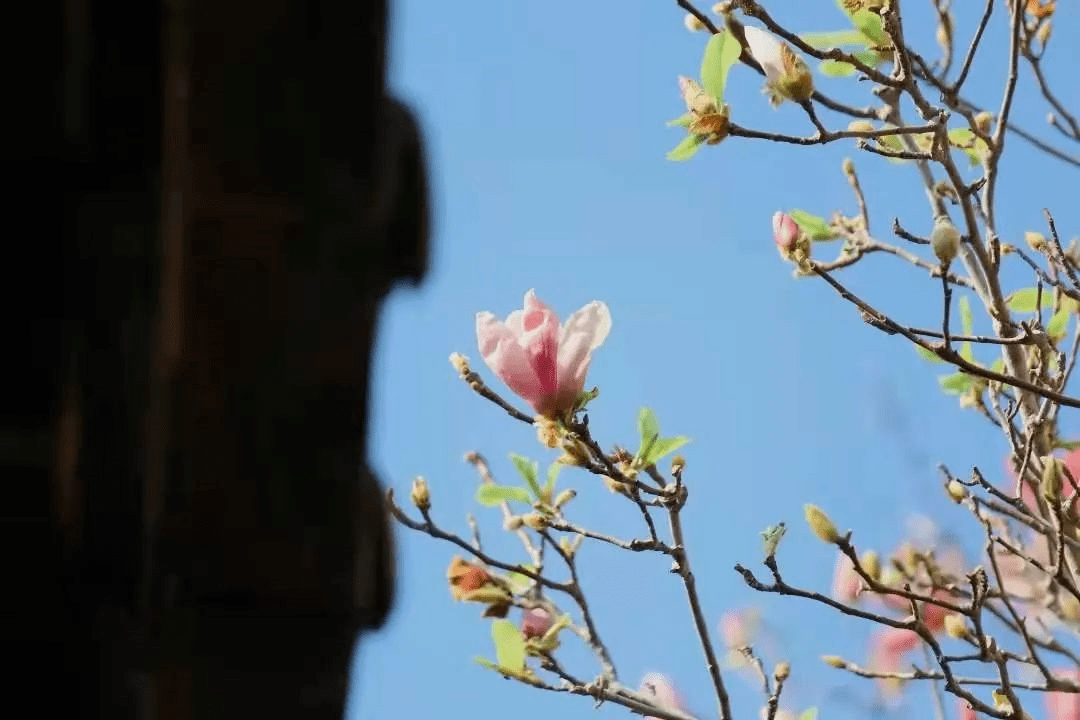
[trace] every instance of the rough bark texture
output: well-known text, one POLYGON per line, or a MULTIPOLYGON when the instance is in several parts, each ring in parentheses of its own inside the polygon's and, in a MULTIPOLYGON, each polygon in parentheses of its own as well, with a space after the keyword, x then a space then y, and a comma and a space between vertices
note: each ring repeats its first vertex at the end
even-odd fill
POLYGON ((9 495, 4 521, 21 543, 25 584, 16 618, 30 636, 28 662, 49 679, 48 717, 169 718, 333 718, 342 714, 351 652, 358 630, 381 625, 393 599, 394 552, 379 485, 365 465, 369 366, 380 300, 396 280, 420 281, 426 267, 427 203, 420 133, 410 113, 385 93, 386 0, 165 0, 160 4, 69 0, 37 9, 23 29, 35 33, 45 72, 26 98, 46 110, 26 183, 56 197, 11 281, 38 294, 10 314, 17 366, 10 372, 0 435, 0 461, 9 495))

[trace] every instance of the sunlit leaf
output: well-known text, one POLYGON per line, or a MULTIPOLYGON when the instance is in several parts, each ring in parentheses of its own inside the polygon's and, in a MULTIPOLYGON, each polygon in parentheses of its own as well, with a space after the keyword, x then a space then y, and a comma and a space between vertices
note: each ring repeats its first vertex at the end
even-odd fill
POLYGON ((1045 329, 1047 334, 1053 342, 1057 342, 1064 338, 1067 331, 1070 314, 1068 310, 1063 308, 1052 316, 1045 329))
POLYGON ((961 296, 958 303, 962 332, 966 335, 973 335, 973 315, 969 300, 966 296, 961 296))
POLYGON ((961 394, 969 389, 973 384, 973 376, 958 372, 953 374, 942 376, 938 378, 939 385, 943 391, 952 394, 961 394))
POLYGON ((644 458, 658 439, 660 430, 659 422, 654 412, 650 409, 646 407, 641 407, 639 411, 637 419, 637 426, 639 434, 640 444, 637 456, 638 460, 644 458))
POLYGON ((683 115, 667 122, 666 125, 670 127, 676 126, 681 127, 687 127, 692 123, 695 118, 695 114, 688 112, 683 115))
POLYGON ((807 32, 800 35, 801 39, 809 45, 819 49, 828 49, 834 47, 840 47, 844 45, 860 45, 865 47, 867 42, 866 37, 857 30, 841 30, 829 32, 807 32))
POLYGON ((800 209, 792 209, 787 213, 812 241, 826 241, 834 238, 835 234, 825 219, 800 209))
POLYGON ((1069 441, 1059 440, 1055 442, 1055 447, 1059 449, 1072 450, 1080 449, 1080 440, 1074 441, 1069 441))
POLYGON ((855 66, 845 62, 827 59, 820 62, 819 69, 822 74, 829 77, 845 77, 853 75, 856 71, 855 66))
POLYGON ((498 485, 487 483, 481 485, 477 488, 476 497, 477 502, 488 507, 494 507, 503 502, 519 502, 531 506, 532 498, 525 488, 498 485))
POLYGON ((799 720, 816 720, 818 716, 818 711, 816 707, 811 707, 806 710, 799 716, 799 720))
POLYGON ((925 359, 934 363, 944 363, 945 361, 935 353, 918 345, 914 345, 916 352, 925 359))
POLYGON ((645 456, 642 460, 643 465, 647 465, 654 464, 665 456, 674 452, 685 445, 690 442, 690 438, 683 436, 677 436, 669 438, 659 438, 654 442, 645 456))
POLYGON ((1000 358, 996 358, 990 367, 991 371, 999 373, 1004 373, 1005 368, 1004 361, 1000 358))
POLYGON ((552 463, 548 469, 546 482, 543 489, 545 499, 550 502, 556 483, 556 481, 563 466, 561 463, 552 463))
POLYGON ((521 475, 536 498, 540 499, 542 492, 537 480, 538 468, 538 463, 515 453, 510 453, 510 458, 519 474, 521 475))
POLYGON ((705 140, 705 136, 699 135, 688 135, 674 148, 666 154, 666 158, 671 161, 680 162, 688 160, 696 154, 705 140))
POLYGON ((702 62, 701 72, 702 84, 704 90, 716 99, 718 105, 723 105, 724 90, 727 78, 731 68, 737 61, 743 48, 727 29, 711 36, 706 46, 702 62))
POLYGON ((476 663, 486 668, 494 671, 498 671, 498 666, 494 663, 487 659, 479 656, 472 658, 476 663))
MULTIPOLYGON (((1034 312, 1037 310, 1038 296, 1038 289, 1033 287, 1019 290, 1008 296, 1007 302, 1009 309, 1015 312, 1022 313, 1034 312)), ((1042 308, 1046 309, 1052 306, 1052 300, 1051 293, 1044 288, 1042 292, 1041 301, 1042 308)))
POLYGON ((525 648, 525 641, 520 630, 509 620, 501 619, 493 622, 491 631, 496 653, 498 667, 518 674, 523 669, 526 655, 525 648))
POLYGON ((873 46, 880 47, 888 46, 889 42, 883 30, 881 16, 870 11, 862 9, 850 14, 851 19, 854 24, 868 39, 873 46))

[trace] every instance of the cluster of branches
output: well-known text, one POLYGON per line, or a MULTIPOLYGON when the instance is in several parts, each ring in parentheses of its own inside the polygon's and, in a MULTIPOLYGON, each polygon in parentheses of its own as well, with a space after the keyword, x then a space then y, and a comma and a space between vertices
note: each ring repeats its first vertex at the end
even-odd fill
MULTIPOLYGON (((1042 65, 1053 7, 1028 0, 986 1, 972 28, 957 27, 948 0, 934 0, 940 56, 932 60, 908 43, 899 0, 847 1, 849 13, 872 13, 878 38, 863 52, 850 52, 789 30, 756 1, 736 0, 715 7, 716 20, 687 0, 676 0, 696 28, 740 39, 738 61, 768 75, 739 30, 747 23, 757 24, 804 57, 853 67, 873 101, 859 108, 814 91, 800 101, 811 132, 806 136, 778 134, 724 122, 725 137, 814 146, 855 138, 861 151, 914 165, 936 230, 947 225, 957 233, 955 248, 942 253, 938 237, 909 233, 919 220, 891 221, 892 241, 873 233, 871 218, 876 214, 862 191, 855 162, 842 167, 858 212, 796 218, 807 251, 793 258, 799 275, 821 278, 877 330, 905 339, 929 360, 955 368, 941 386, 999 430, 1007 441, 1016 484, 1005 489, 987 480, 978 468, 958 475, 941 466, 942 484, 950 497, 969 511, 983 539, 984 561, 975 567, 943 562, 933 548, 907 549, 882 562, 875 553, 859 553, 850 533, 840 534, 817 509, 807 515, 815 532, 835 547, 858 592, 844 598, 788 584, 773 553, 784 529, 771 529, 762 578, 740 563, 734 569, 753 590, 808 600, 889 629, 913 634, 926 652, 926 664, 886 668, 830 657, 827 662, 852 674, 884 681, 922 681, 934 685, 937 717, 945 718, 943 691, 956 696, 966 712, 1004 719, 1029 717, 1024 705, 1038 694, 1080 694, 1080 658, 1056 634, 1080 628, 1080 477, 1054 453, 1075 448, 1059 431, 1062 410, 1080 407, 1068 387, 1080 350, 1080 247, 1063 243, 1050 210, 1044 211, 1046 228, 1026 234, 1026 248, 1002 240, 995 211, 1002 159, 1010 135, 1023 140, 1050 160, 1080 169, 1072 144, 1080 142, 1080 125, 1051 89, 1042 65), (925 273, 940 285, 941 315, 914 327, 853 292, 840 278, 871 254, 886 254, 925 273), (1055 141, 1044 140, 1010 120, 1023 65, 1050 108, 1055 141), (965 97, 965 87, 978 54, 1005 52, 1008 70, 995 109, 986 110, 965 97), (1010 262, 1030 273, 1032 288, 1010 295, 1002 288, 1002 268, 1010 262), (1007 48, 982 48, 983 37, 997 10, 1009 28, 1007 48), (829 240, 841 240, 839 253, 829 260, 815 257, 829 240), (868 596, 904 612, 875 611, 858 601, 868 596), (964 644, 964 653, 946 653, 943 636, 964 644), (979 166, 978 178, 965 180, 964 161, 979 166), (847 116, 848 127, 830 130, 827 122, 847 116), (974 332, 977 315, 990 331, 974 332), (982 670, 963 674, 957 666, 982 670)), ((582 584, 576 554, 580 542, 602 543, 633 552, 666 555, 683 587, 722 720, 735 718, 718 653, 703 612, 682 530, 687 495, 682 458, 660 470, 653 419, 644 417, 641 449, 603 449, 581 408, 556 422, 532 417, 496 393, 458 356, 454 363, 469 386, 520 422, 536 424, 543 445, 562 448, 560 462, 599 477, 641 516, 641 537, 622 538, 576 524, 566 510, 570 494, 539 486, 535 469, 518 465, 533 494, 503 493, 480 454, 467 455, 504 517, 504 527, 520 539, 526 560, 516 562, 489 555, 470 515, 471 538, 456 534, 434 521, 427 485, 414 485, 412 498, 421 515, 413 517, 390 497, 391 511, 402 525, 454 545, 469 557, 450 568, 461 599, 483 603, 489 616, 502 617, 514 606, 550 620, 520 641, 503 641, 494 670, 537 688, 592 697, 651 717, 688 720, 690 713, 649 688, 623 685, 582 584), (558 658, 560 632, 576 636, 596 658, 593 670, 568 669, 558 658)), ((787 665, 767 671, 750 646, 740 648, 761 680, 763 717, 779 718, 787 665)))

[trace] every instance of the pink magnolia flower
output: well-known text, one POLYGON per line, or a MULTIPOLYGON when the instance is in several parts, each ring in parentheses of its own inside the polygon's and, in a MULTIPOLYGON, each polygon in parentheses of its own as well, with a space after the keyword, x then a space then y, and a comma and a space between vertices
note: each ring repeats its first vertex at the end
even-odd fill
MULTIPOLYGON (((919 636, 911 630, 890 627, 872 634, 870 645, 870 660, 869 664, 872 671, 884 673, 897 673, 903 670, 902 661, 904 655, 918 647, 920 642, 919 636)), ((879 684, 884 694, 894 697, 898 694, 901 682, 892 678, 879 680, 879 684)))
MULTIPOLYGON (((1080 693, 1059 691, 1045 694, 1045 699, 1048 715, 1048 720, 1075 720, 1080 717, 1080 693)), ((1072 670, 1062 670, 1055 673, 1056 675, 1070 679, 1080 684, 1080 671, 1072 670)))
POLYGON ((788 214, 781 212, 775 212, 772 219, 774 241, 777 246, 782 252, 789 253, 793 252, 796 247, 800 230, 798 226, 795 222, 788 214))
POLYGON ((598 300, 590 303, 573 314, 561 326, 556 314, 530 290, 525 296, 523 310, 513 312, 502 322, 489 312, 477 313, 476 330, 479 349, 487 366, 505 382, 510 389, 531 405, 538 414, 553 418, 569 413, 582 390, 593 351, 603 343, 611 329, 611 318, 607 306, 598 300))
MULTIPOLYGON (((1021 482, 1020 487, 1020 496, 1024 504, 1038 514, 1038 501, 1036 497, 1037 490, 1032 482, 1021 482)), ((1066 468, 1075 480, 1080 484, 1080 450, 1073 450, 1066 454, 1062 459, 1066 468)), ((1073 516, 1077 515, 1078 498, 1068 478, 1063 478, 1062 487, 1063 498, 1072 498, 1072 502, 1067 507, 1067 512, 1073 516)), ((1014 492, 1017 483, 1020 483, 1010 455, 1006 455, 1005 466, 1008 477, 1012 479, 1014 492)))
POLYGON ((863 590, 862 578, 858 574, 850 558, 842 553, 838 553, 837 563, 834 570, 832 593, 833 598, 842 602, 853 603, 858 599, 863 590))
POLYGON ((957 700, 958 714, 959 720, 977 720, 978 716, 974 710, 967 701, 959 698, 957 700))
POLYGON ((526 638, 531 638, 543 636, 552 626, 554 622, 550 614, 543 608, 538 607, 530 609, 524 611, 522 615, 521 631, 526 638))
MULTIPOLYGON (((643 677, 639 691, 643 694, 654 698, 655 704, 665 709, 675 710, 683 712, 689 712, 681 696, 670 679, 661 673, 650 672, 643 677)), ((652 716, 647 716, 645 720, 658 720, 652 716)))

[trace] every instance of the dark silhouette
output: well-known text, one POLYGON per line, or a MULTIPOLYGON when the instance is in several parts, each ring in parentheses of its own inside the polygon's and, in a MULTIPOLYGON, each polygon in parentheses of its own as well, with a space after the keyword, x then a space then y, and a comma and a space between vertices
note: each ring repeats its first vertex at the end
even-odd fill
POLYGON ((11 654, 49 682, 40 718, 338 718, 342 712, 352 645, 360 629, 379 627, 392 604, 394 565, 391 536, 378 483, 365 465, 369 361, 381 298, 396 280, 420 281, 427 262, 426 186, 418 128, 409 112, 385 94, 386 4, 384 0, 178 0, 135 2, 67 0, 26 10, 34 15, 19 29, 36 39, 46 76, 27 83, 24 107, 42 108, 41 143, 16 143, 15 156, 30 160, 23 182, 61 202, 45 211, 17 266, 8 260, 11 355, 0 448, 6 490, 5 521, 22 547, 21 611, 8 617, 30 633, 30 655, 11 654))

